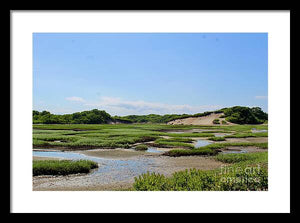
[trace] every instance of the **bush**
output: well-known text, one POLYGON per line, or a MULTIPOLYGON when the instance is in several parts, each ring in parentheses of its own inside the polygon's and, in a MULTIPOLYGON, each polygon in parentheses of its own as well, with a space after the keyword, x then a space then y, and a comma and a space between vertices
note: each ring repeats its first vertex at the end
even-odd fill
POLYGON ((239 171, 234 171, 225 173, 220 171, 205 171, 193 169, 183 171, 175 172, 169 179, 163 175, 155 173, 147 173, 135 178, 135 181, 133 185, 134 190, 141 191, 229 191, 268 190, 268 173, 266 168, 252 168, 252 171, 248 171, 250 167, 248 166, 240 167, 239 171))
POLYGON ((224 125, 229 124, 224 120, 223 119, 221 123, 224 125))
POLYGON ((148 172, 146 173, 134 178, 135 180, 134 186, 133 186, 135 190, 142 191, 154 191, 169 190, 170 186, 168 179, 163 175, 156 173, 151 173, 151 174, 148 172))
POLYGON ((250 108, 248 107, 236 106, 234 107, 221 109, 224 111, 224 117, 225 115, 227 121, 238 124, 262 124, 266 119, 267 121, 268 117, 267 113, 263 112, 259 107, 250 108))
POLYGON ((218 119, 214 119, 213 122, 213 124, 220 124, 220 120, 218 119))

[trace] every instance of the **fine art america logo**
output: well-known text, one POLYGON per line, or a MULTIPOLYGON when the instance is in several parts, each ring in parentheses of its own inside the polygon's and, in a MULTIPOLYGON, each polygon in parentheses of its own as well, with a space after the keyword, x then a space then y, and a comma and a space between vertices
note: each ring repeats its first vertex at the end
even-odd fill
POLYGON ((221 180, 222 183, 226 183, 230 184, 235 183, 244 183, 248 184, 255 183, 260 183, 260 178, 258 177, 262 171, 260 166, 259 164, 256 166, 248 166, 244 168, 240 167, 229 166, 223 165, 221 166, 221 170, 218 175, 222 175, 221 180))

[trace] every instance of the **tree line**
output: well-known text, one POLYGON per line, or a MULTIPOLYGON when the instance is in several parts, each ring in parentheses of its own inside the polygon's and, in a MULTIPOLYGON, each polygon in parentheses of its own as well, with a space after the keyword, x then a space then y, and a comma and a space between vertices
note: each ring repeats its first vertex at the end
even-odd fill
POLYGON ((199 113, 191 115, 192 114, 173 114, 159 115, 155 114, 143 115, 113 116, 112 116, 103 110, 94 109, 89 111, 75 112, 77 113, 60 115, 52 114, 48 111, 44 111, 40 112, 35 110, 33 112, 33 123, 36 124, 99 124, 120 123, 124 123, 128 124, 135 123, 166 123, 173 120, 186 118, 191 117, 197 117, 206 116, 213 113, 225 113, 220 117, 224 117, 227 121, 238 124, 260 124, 266 122, 269 116, 258 107, 253 107, 253 108, 238 106, 228 108, 224 108, 216 111, 199 113))
POLYGON ((106 112, 102 110, 94 109, 90 111, 77 112, 72 114, 71 114, 58 115, 52 114, 48 111, 43 111, 41 112, 33 110, 33 123, 36 124, 107 124, 115 120, 106 112))

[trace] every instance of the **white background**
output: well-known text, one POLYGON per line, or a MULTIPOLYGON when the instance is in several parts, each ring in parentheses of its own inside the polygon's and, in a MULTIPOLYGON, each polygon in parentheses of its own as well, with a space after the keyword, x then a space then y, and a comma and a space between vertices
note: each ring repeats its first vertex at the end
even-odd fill
POLYGON ((290 207, 290 105, 290 22, 289 11, 273 12, 192 11, 172 12, 122 12, 104 11, 78 12, 51 12, 13 11, 11 15, 12 43, 11 47, 12 59, 12 138, 11 156, 12 166, 11 212, 172 212, 290 212, 290 207), (66 192, 56 191, 52 192, 32 191, 32 32, 203 32, 267 32, 269 47, 268 99, 269 125, 269 191, 265 192, 127 192, 73 191, 66 192))

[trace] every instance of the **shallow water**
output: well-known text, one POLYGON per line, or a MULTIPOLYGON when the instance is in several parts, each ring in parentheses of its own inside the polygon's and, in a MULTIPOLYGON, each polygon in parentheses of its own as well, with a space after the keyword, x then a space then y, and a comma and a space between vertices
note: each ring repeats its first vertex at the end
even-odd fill
POLYGON ((68 152, 52 151, 33 151, 33 156, 46 157, 57 158, 70 159, 75 160, 82 159, 86 159, 93 160, 98 158, 96 157, 90 157, 83 154, 76 153, 72 152, 68 152))
POLYGON ((207 145, 211 144, 211 142, 206 140, 200 139, 198 140, 197 141, 195 145, 196 148, 202 147, 207 145))
POLYGON ((147 148, 146 152, 153 153, 161 153, 163 152, 156 149, 158 148, 152 147, 148 147, 148 150, 147 148))
POLYGON ((222 137, 228 134, 224 133, 214 133, 215 137, 222 137))
POLYGON ((269 130, 258 130, 254 128, 251 130, 252 132, 253 133, 266 132, 269 130))
MULTIPOLYGON (((146 158, 130 159, 116 159, 100 158, 72 152, 64 152, 54 151, 56 152, 33 151, 33 156, 46 157, 50 157, 67 159, 76 160, 83 159, 95 161, 99 164, 99 168, 98 168, 85 176, 81 177, 85 179, 87 183, 108 183, 121 181, 131 179, 135 176, 139 175, 148 171, 152 173, 153 160, 150 158, 144 159, 146 158)), ((157 148, 151 148, 151 152, 152 151, 157 148)))
POLYGON ((231 153, 249 153, 246 151, 242 150, 240 151, 223 151, 222 153, 226 154, 231 153))

